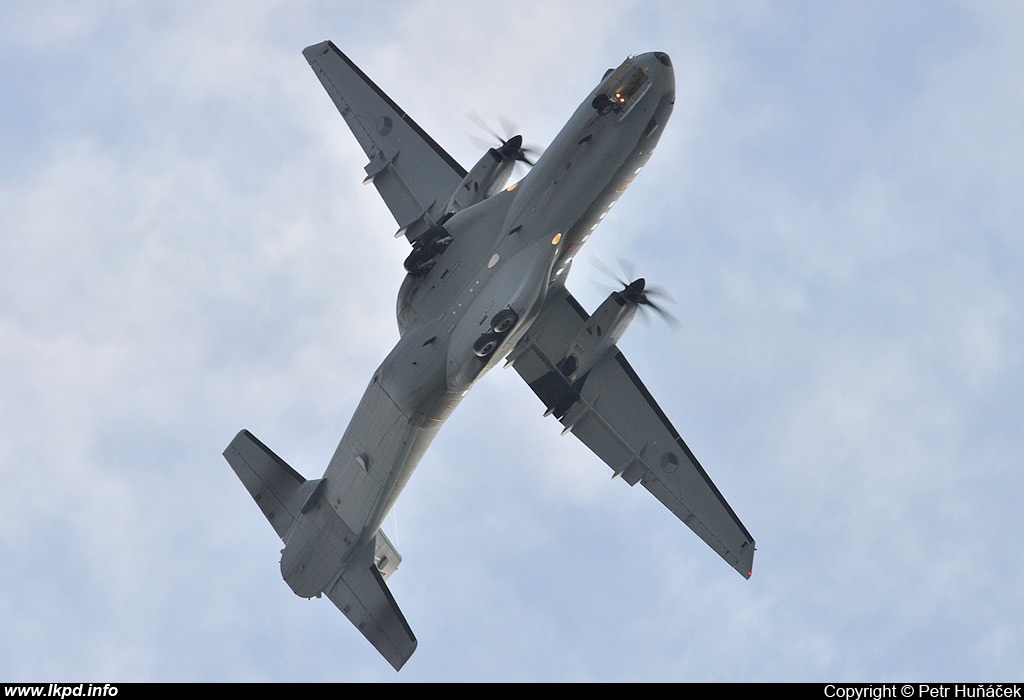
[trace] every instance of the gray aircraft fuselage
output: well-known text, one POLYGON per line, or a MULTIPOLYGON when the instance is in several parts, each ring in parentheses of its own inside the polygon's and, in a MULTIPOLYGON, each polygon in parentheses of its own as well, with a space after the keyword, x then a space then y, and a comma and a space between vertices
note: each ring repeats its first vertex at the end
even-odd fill
POLYGON ((323 499, 332 506, 299 516, 281 559, 282 574, 294 591, 305 598, 320 594, 347 565, 347 558, 373 537, 443 423, 475 381, 507 355, 536 318, 550 286, 563 280, 575 255, 652 154, 674 105, 674 75, 670 60, 664 53, 645 53, 626 61, 647 78, 625 106, 595 104, 609 76, 587 97, 527 175, 516 184, 455 213, 442 224, 452 239, 426 274, 408 274, 397 297, 400 340, 374 374, 371 384, 356 415, 390 425, 387 450, 357 443, 365 428, 353 419, 324 475, 323 499), (491 326, 502 311, 516 320, 512 327, 495 334, 491 326), (370 452, 389 463, 366 465, 370 452), (491 340, 484 357, 479 351, 482 339, 491 340))

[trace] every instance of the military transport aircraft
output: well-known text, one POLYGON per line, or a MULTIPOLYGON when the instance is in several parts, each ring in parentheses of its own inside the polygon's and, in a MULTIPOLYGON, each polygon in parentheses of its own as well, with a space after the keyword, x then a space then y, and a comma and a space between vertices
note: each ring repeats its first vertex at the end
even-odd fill
POLYGON ((402 560, 380 526, 441 426, 475 382, 505 357, 565 429, 597 454, 626 484, 644 486, 744 577, 750 577, 755 542, 616 346, 640 306, 650 304, 642 277, 613 292, 590 316, 566 289, 565 281, 574 257, 652 154, 674 107, 674 73, 668 54, 657 52, 632 56, 605 75, 521 181, 505 187, 517 162, 529 160, 519 134, 490 149, 468 173, 330 41, 308 47, 302 52, 369 158, 364 182, 375 185, 412 247, 396 305, 400 340, 374 374, 322 479, 306 480, 248 431, 240 431, 223 454, 284 542, 280 564, 283 578, 297 595, 308 598, 326 595, 397 670, 410 658, 418 643, 385 583, 402 560))

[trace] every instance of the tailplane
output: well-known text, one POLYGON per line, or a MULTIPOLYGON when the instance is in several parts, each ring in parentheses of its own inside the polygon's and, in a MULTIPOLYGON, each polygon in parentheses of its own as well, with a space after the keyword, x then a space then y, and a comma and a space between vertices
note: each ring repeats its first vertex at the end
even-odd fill
POLYGON ((224 456, 281 539, 287 541, 287 536, 304 505, 308 503, 322 480, 308 481, 262 443, 247 430, 241 430, 224 451, 224 456))
POLYGON ((375 540, 383 535, 379 531, 375 538, 367 542, 352 558, 347 568, 327 591, 327 596, 345 615, 396 670, 400 670, 416 649, 417 640, 385 583, 374 553, 379 547, 375 540))
MULTIPOLYGON (((384 582, 401 564, 401 556, 382 531, 378 531, 348 556, 340 552, 335 560, 340 573, 317 584, 304 594, 318 597, 322 591, 345 615, 396 670, 400 669, 416 649, 417 640, 384 582)), ((324 479, 307 480, 246 430, 241 430, 224 451, 224 456, 274 529, 287 546, 290 540, 301 549, 303 539, 330 531, 330 525, 341 525, 340 517, 330 509, 319 510, 324 479), (316 522, 325 517, 332 520, 316 522)), ((298 563, 297 568, 308 573, 314 563, 330 567, 330 560, 298 563)), ((325 552, 318 550, 313 559, 321 558, 325 552)), ((323 572, 331 577, 329 568, 323 572)))

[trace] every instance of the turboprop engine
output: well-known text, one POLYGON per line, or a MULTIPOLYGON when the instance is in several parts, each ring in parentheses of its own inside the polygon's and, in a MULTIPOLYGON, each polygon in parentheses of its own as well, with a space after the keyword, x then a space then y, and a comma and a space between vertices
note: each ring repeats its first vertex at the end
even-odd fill
POLYGON ((514 169, 516 162, 523 162, 532 166, 533 162, 525 155, 529 149, 523 148, 521 135, 515 135, 506 140, 492 133, 501 143, 500 147, 490 148, 467 174, 451 196, 438 223, 427 231, 413 243, 413 249, 404 262, 406 271, 415 276, 425 275, 433 267, 436 257, 444 251, 452 239, 444 225, 453 215, 495 194, 504 188, 514 169))
POLYGON ((513 171, 516 162, 523 162, 529 165, 534 163, 525 155, 528 149, 524 149, 521 135, 515 135, 506 140, 498 138, 502 142, 500 147, 490 148, 469 172, 452 195, 446 207, 446 212, 454 214, 461 210, 479 202, 496 193, 505 187, 513 171))
POLYGON ((645 305, 660 313, 665 313, 660 307, 649 299, 650 291, 645 291, 646 283, 643 277, 625 285, 621 291, 613 291, 591 316, 584 322, 569 347, 569 351, 557 367, 570 382, 584 376, 610 353, 635 317, 639 308, 645 305))

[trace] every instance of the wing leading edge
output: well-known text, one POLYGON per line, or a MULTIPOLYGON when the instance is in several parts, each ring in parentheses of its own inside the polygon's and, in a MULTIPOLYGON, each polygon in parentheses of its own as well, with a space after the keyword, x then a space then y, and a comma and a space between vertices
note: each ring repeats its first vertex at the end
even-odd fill
POLYGON ((620 477, 632 486, 639 482, 745 578, 750 576, 756 543, 617 347, 584 376, 570 382, 557 367, 588 315, 564 287, 552 288, 539 317, 511 355, 516 370, 561 423, 615 471, 613 477, 620 477))
POLYGON ((436 222, 448 200, 467 174, 466 170, 422 129, 382 90, 329 40, 303 49, 304 55, 359 143, 370 160, 365 169, 367 173, 366 181, 374 184, 405 235, 412 241, 436 222))

